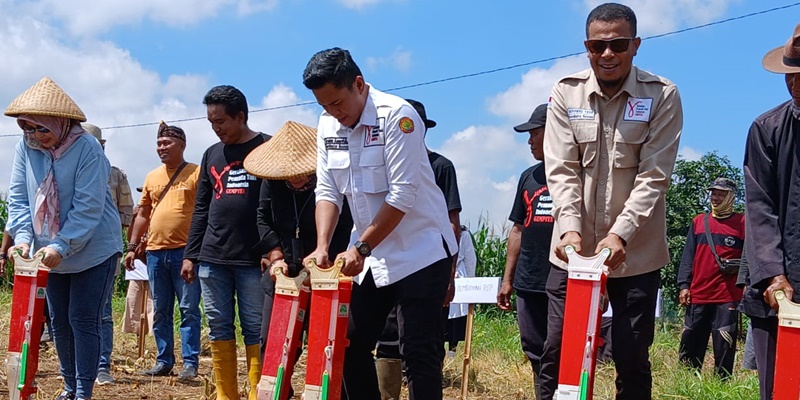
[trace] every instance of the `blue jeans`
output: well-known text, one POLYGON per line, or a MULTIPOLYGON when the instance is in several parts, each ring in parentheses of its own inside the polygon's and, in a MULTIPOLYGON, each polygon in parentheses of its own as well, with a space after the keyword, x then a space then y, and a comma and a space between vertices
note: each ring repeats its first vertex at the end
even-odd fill
POLYGON ((109 287, 105 297, 104 306, 102 311, 101 326, 101 351, 99 360, 98 371, 110 371, 111 357, 113 346, 113 321, 112 310, 113 284, 114 279, 112 276, 112 283, 109 287))
POLYGON ((235 314, 234 299, 238 300, 239 319, 245 346, 260 344, 260 331, 262 319, 262 309, 264 302, 264 290, 260 282, 261 272, 259 265, 249 266, 230 266, 206 263, 200 262, 198 276, 201 284, 206 314, 210 330, 208 338, 212 341, 226 341, 235 339, 235 328, 234 324, 235 314))
POLYGON ((198 368, 200 348, 201 320, 199 305, 201 291, 199 282, 187 283, 181 278, 181 271, 184 247, 175 249, 147 251, 147 263, 151 293, 153 300, 154 313, 153 328, 157 349, 157 362, 170 367, 175 365, 174 348, 174 301, 177 296, 181 318, 180 329, 182 354, 184 366, 191 365, 198 368))
POLYGON ((65 390, 76 393, 76 397, 92 397, 93 385, 97 375, 101 346, 101 321, 104 302, 113 282, 115 268, 120 254, 116 254, 100 264, 81 272, 68 274, 50 273, 47 286, 47 299, 49 307, 54 341, 60 365, 60 372, 64 380, 65 390))

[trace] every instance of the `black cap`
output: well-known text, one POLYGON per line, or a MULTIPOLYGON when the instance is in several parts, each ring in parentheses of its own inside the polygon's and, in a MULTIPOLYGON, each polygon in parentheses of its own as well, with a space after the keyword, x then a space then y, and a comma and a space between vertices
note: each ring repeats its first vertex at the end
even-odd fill
POLYGON ((143 187, 137 187, 136 190, 141 193, 142 191, 143 193, 143 187))
POLYGON ((728 178, 720 177, 715 179, 713 183, 709 186, 708 190, 714 189, 733 192, 737 192, 737 186, 735 182, 728 178))
POLYGON ((547 103, 537 106, 533 112, 528 122, 515 126, 514 129, 517 132, 527 132, 531 130, 545 126, 547 111, 547 103))
POLYGON ((406 99, 407 102, 412 105, 423 121, 426 128, 432 128, 437 125, 435 121, 427 119, 426 111, 423 104, 415 100, 411 99, 406 99))

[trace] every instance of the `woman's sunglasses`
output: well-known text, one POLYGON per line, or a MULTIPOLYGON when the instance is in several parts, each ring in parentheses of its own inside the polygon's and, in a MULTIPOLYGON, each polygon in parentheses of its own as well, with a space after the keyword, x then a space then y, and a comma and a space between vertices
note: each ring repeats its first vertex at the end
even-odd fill
POLYGON ((610 48, 613 53, 622 53, 627 51, 631 42, 635 38, 629 37, 623 37, 607 40, 600 40, 598 39, 585 41, 586 48, 593 54, 601 54, 605 52, 607 48, 610 48))
POLYGON ((49 129, 41 126, 33 127, 29 126, 25 126, 23 129, 24 133, 29 134, 34 134, 35 132, 44 133, 49 133, 50 131, 49 129))

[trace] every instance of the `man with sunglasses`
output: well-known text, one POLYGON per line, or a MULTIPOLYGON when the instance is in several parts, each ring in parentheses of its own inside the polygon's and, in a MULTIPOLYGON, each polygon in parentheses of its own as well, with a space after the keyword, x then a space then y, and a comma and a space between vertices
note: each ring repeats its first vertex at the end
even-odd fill
POLYGON ((556 227, 553 232, 551 261, 556 267, 551 270, 546 287, 549 298, 549 324, 540 373, 543 399, 551 399, 557 387, 567 276, 565 246, 572 245, 582 256, 593 256, 606 247, 612 252, 606 263, 609 268, 607 291, 613 311, 612 342, 626 345, 612 347, 612 356, 616 369, 616 399, 651 399, 652 381, 648 350, 653 341, 657 292, 660 282, 660 270, 670 260, 665 233, 665 198, 677 153, 683 118, 680 96, 675 85, 668 80, 636 68, 632 62, 641 42, 636 32, 636 16, 629 7, 608 2, 593 9, 587 19, 585 45, 591 68, 562 78, 553 88, 545 128, 544 153, 548 187, 553 198, 556 227))

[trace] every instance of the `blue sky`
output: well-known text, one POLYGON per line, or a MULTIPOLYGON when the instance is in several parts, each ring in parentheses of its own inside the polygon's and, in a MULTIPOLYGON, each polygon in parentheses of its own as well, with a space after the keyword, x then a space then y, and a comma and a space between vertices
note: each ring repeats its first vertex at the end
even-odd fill
MULTIPOLYGON (((244 91, 253 109, 288 105, 315 100, 300 82, 303 68, 313 52, 335 46, 349 48, 369 83, 383 90, 583 52, 585 17, 598 1, 531 1, 461 2, 402 0, 78 0, 0 0, 0 104, 4 106, 42 76, 50 76, 75 99, 93 123, 105 127, 199 117, 198 121, 181 122, 189 137, 188 160, 198 162, 205 148, 216 141, 201 104, 203 94, 213 85, 232 84, 244 91)), ((768 50, 783 45, 800 19, 800 5, 789 8, 659 38, 644 40, 634 61, 640 67, 673 80, 682 93, 685 121, 680 153, 690 160, 715 149, 740 166, 747 129, 755 117, 789 98, 782 76, 764 71, 760 60, 768 50)), ((500 225, 507 218, 519 174, 533 162, 526 144, 527 135, 515 134, 511 128, 526 120, 535 106, 547 100, 552 85, 559 77, 589 67, 584 54, 498 72, 396 91, 398 95, 422 101, 438 126, 428 132, 428 146, 450 158, 457 168, 464 207, 462 218, 474 226, 481 215, 500 225)), ((788 5, 791 1, 719 0, 623 0, 637 12, 640 36, 645 38, 788 5)), ((159 165, 154 146, 156 125, 146 127, 104 130, 109 160, 128 174, 132 186, 139 186, 147 172, 159 165)), ((251 114, 251 128, 271 134, 289 119, 314 126, 321 108, 312 105, 251 114)), ((0 138, 0 192, 7 187, 16 136, 0 138)), ((0 120, 0 134, 17 134, 19 130, 11 117, 0 120)))

